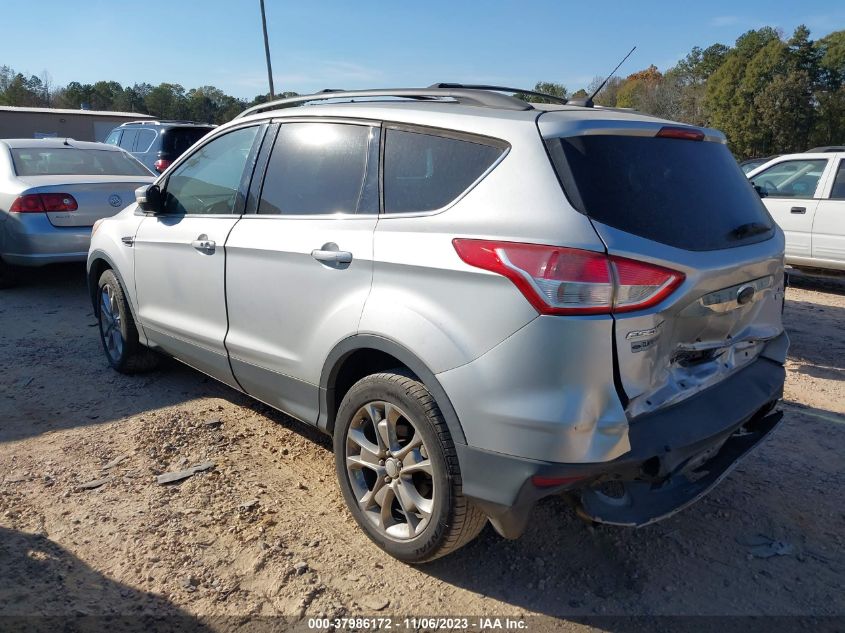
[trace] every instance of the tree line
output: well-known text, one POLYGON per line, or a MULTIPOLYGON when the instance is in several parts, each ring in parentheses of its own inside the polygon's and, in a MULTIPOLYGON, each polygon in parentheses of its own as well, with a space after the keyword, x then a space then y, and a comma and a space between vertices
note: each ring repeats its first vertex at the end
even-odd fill
MULTIPOLYGON (((805 151, 814 146, 845 145, 845 31, 841 30, 815 41, 811 40, 809 30, 802 25, 787 39, 777 29, 766 27, 749 31, 740 36, 732 47, 717 43, 704 49, 696 47, 674 66, 663 72, 653 65, 624 77, 612 77, 594 100, 598 105, 633 109, 660 117, 700 126, 714 127, 724 132, 735 155, 741 159, 775 154, 805 151)), ((587 98, 605 79, 597 76, 590 86, 570 94, 562 84, 539 82, 535 90, 572 98, 587 98)))
MULTIPOLYGON (((101 110, 142 113, 165 119, 189 120, 219 124, 229 121, 246 108, 268 100, 270 95, 259 95, 250 100, 236 98, 213 86, 203 86, 187 90, 179 84, 163 83, 156 86, 146 83, 137 83, 126 87, 115 81, 101 81, 91 84, 83 84, 73 81, 64 86, 55 87, 48 74, 27 76, 3 64, 0 68, 0 105, 101 110)), ((296 96, 294 92, 286 92, 276 97, 296 96)))
MULTIPOLYGON (((605 107, 632 108, 642 112, 695 125, 715 127, 726 133, 731 149, 739 159, 805 150, 813 146, 845 144, 845 30, 837 31, 813 42, 808 29, 802 24, 787 38, 776 28, 765 27, 743 33, 732 46, 717 43, 703 49, 697 46, 674 66, 663 72, 653 65, 624 77, 611 77, 594 102, 605 107)), ((230 96, 212 85, 187 90, 179 84, 163 83, 156 86, 141 82, 128 87, 114 81, 99 81, 93 84, 70 83, 59 87, 53 86, 48 74, 27 77, 6 66, 0 66, 0 105, 72 108, 137 112, 168 119, 186 119, 214 123, 226 122, 249 106, 267 101, 269 95, 259 95, 250 101, 230 96)), ((569 93, 564 85, 552 82, 538 82, 534 90, 563 97, 586 99, 605 79, 597 76, 588 87, 569 93)), ((294 96, 293 91, 279 96, 294 96)))

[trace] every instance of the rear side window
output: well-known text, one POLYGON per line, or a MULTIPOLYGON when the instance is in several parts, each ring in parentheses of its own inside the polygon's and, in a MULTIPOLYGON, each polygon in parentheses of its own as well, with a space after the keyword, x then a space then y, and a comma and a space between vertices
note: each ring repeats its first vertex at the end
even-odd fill
POLYGON ((133 151, 134 147, 134 144, 138 134, 138 129, 126 128, 123 132, 122 138, 120 140, 119 146, 127 151, 133 151))
POLYGON ((394 129, 388 129, 386 133, 384 161, 384 213, 420 212, 437 210, 446 206, 463 193, 489 169, 504 151, 504 146, 497 146, 431 134, 394 129))
POLYGON ((728 248, 765 240, 773 236, 773 222, 757 194, 723 143, 637 136, 585 135, 547 140, 547 146, 567 196, 574 207, 594 220, 634 235, 682 249, 700 251, 728 248))
POLYGON ((156 138, 156 131, 149 129, 139 129, 134 151, 140 153, 148 152, 156 138))
POLYGON ((845 199, 845 159, 841 159, 839 163, 838 168, 831 192, 830 199, 845 199))
POLYGON ((366 180, 377 184, 377 172, 373 169, 368 170, 368 162, 377 163, 377 154, 371 158, 370 146, 379 147, 375 129, 362 125, 325 123, 286 123, 280 127, 268 164, 258 210, 258 214, 315 215, 341 213, 378 213, 377 187, 366 187, 366 180))
POLYGON ((11 154, 16 175, 21 176, 54 175, 105 175, 148 176, 152 175, 142 164, 124 152, 117 150, 92 150, 68 147, 64 148, 52 148, 12 149, 11 154))

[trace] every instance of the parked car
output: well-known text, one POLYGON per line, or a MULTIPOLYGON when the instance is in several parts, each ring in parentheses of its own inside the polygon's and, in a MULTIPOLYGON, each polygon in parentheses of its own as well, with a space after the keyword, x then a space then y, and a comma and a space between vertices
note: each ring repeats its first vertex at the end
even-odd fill
POLYGON ((160 173, 191 146, 212 130, 216 126, 188 121, 150 120, 140 120, 122 124, 111 131, 105 142, 120 147, 129 152, 152 171, 160 173))
POLYGON ((325 93, 262 104, 209 134, 136 198, 139 204, 96 226, 88 259, 89 283, 106 356, 113 369, 129 373, 151 368, 160 351, 333 436, 337 477, 352 516, 373 541, 399 560, 421 562, 449 553, 473 539, 488 520, 501 535, 515 539, 527 526, 534 503, 550 495, 567 494, 583 517, 615 525, 643 525, 672 514, 703 495, 778 424, 788 340, 781 323, 784 239, 717 132, 634 113, 570 105, 532 104, 478 86, 325 93))
POLYGON ((770 156, 766 157, 763 157, 748 159, 741 162, 739 164, 743 172, 747 174, 755 169, 760 166, 768 162, 777 157, 778 156, 770 156))
POLYGON ((757 187, 770 214, 784 231, 786 242, 785 253, 786 263, 798 268, 812 268, 830 271, 845 271, 845 152, 823 152, 784 155, 748 174, 749 179, 757 187))
POLYGON ((91 228, 95 221, 117 213, 120 209, 134 201, 134 191, 139 185, 152 183, 154 177, 150 171, 124 151, 101 143, 79 142, 69 139, 0 139, 0 288, 12 285, 16 279, 18 266, 39 266, 57 262, 85 261, 89 245, 91 228))

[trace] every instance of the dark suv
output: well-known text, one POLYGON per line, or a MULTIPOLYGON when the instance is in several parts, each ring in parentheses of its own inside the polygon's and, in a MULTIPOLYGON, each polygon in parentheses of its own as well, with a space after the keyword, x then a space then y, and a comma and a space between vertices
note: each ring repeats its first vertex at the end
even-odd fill
POLYGON ((123 148, 150 169, 160 173, 164 171, 173 161, 198 140, 216 127, 208 124, 185 121, 141 120, 125 123, 111 131, 105 142, 123 148))

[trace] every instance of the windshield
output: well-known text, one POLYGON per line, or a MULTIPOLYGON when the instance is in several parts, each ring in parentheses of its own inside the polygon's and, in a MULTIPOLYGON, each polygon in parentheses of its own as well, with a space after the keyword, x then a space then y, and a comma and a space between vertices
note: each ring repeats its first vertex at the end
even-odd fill
POLYGON ((72 147, 60 148, 19 148, 10 150, 15 171, 17 176, 62 175, 104 175, 127 176, 150 176, 151 172, 133 158, 122 151, 81 149, 72 147))
POLYGON ((686 250, 701 251, 733 247, 769 239, 773 234, 773 223, 766 209, 725 145, 714 142, 622 135, 585 135, 547 140, 547 145, 564 190, 574 207, 596 221, 635 235, 686 250))

